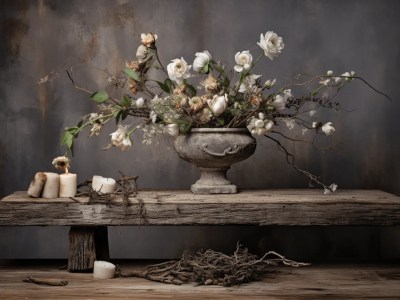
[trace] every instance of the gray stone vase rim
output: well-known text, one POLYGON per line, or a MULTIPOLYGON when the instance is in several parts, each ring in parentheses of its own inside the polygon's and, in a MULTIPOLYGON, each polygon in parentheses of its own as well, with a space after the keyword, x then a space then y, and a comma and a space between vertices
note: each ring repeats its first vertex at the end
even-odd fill
POLYGON ((244 132, 249 132, 247 128, 192 128, 190 132, 196 133, 227 133, 244 132))

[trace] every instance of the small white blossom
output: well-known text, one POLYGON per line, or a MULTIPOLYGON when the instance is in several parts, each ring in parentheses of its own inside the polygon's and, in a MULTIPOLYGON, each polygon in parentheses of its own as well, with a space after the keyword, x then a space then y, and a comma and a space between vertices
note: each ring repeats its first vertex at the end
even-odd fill
POLYGON ((197 72, 201 72, 206 65, 208 65, 211 59, 211 54, 206 50, 202 52, 198 52, 195 54, 196 58, 194 59, 193 66, 193 70, 197 72))
POLYGON ((335 73, 331 70, 328 70, 327 73, 328 76, 331 76, 335 73))
POLYGON ((276 95, 274 99, 271 103, 270 105, 274 107, 277 111, 281 111, 281 110, 285 109, 286 105, 286 103, 285 99, 282 95, 278 94, 279 95, 276 95))
POLYGON ((351 76, 350 72, 346 72, 344 73, 340 76, 345 77, 345 81, 350 81, 351 80, 351 76))
POLYGON ((214 116, 219 116, 227 109, 228 105, 228 99, 227 94, 226 94, 222 96, 214 95, 213 99, 209 99, 208 98, 207 103, 214 116))
POLYGON ((158 37, 156 34, 150 33, 144 34, 146 33, 142 33, 141 36, 141 41, 146 47, 150 47, 156 41, 158 37))
POLYGON ((319 82, 321 85, 328 86, 328 85, 330 82, 331 81, 329 77, 328 79, 324 80, 323 80, 319 82))
POLYGON ((192 65, 188 65, 184 59, 183 60, 183 56, 181 59, 175 59, 169 64, 168 64, 167 68, 169 79, 170 79, 180 84, 186 79, 190 77, 191 77, 190 70, 192 65))
POLYGON ((274 124, 274 122, 265 118, 264 114, 258 116, 263 118, 258 118, 252 117, 249 122, 247 128, 251 133, 251 134, 258 135, 264 135, 269 131, 271 130, 274 124))
POLYGON ((318 124, 318 122, 312 122, 312 128, 317 128, 318 124))
POLYGON ((143 98, 142 97, 138 98, 135 102, 135 106, 138 108, 142 108, 144 106, 145 102, 143 98))
POLYGON ((235 70, 236 71, 240 73, 241 72, 245 70, 249 70, 251 67, 252 59, 253 59, 251 54, 250 54, 249 50, 248 50, 241 52, 237 52, 235 56, 235 60, 236 64, 234 68, 235 70))
POLYGON ((264 87, 268 89, 272 88, 275 84, 276 83, 276 79, 271 80, 273 81, 269 80, 268 80, 264 83, 264 87))
POLYGON ((242 82, 239 88, 239 92, 242 93, 252 90, 252 89, 256 83, 256 80, 262 76, 263 75, 259 75, 251 74, 252 75, 247 75, 242 82))
POLYGON ((332 183, 328 188, 324 188, 324 193, 325 195, 331 193, 331 192, 335 192, 337 189, 338 185, 337 185, 334 183, 332 183))
POLYGON ((260 38, 260 42, 256 42, 264 51, 265 56, 272 60, 276 57, 278 57, 284 47, 283 39, 277 35, 277 34, 272 31, 268 31, 264 36, 261 32, 260 38))
POLYGON ((128 127, 130 126, 124 125, 119 125, 117 130, 109 135, 111 135, 111 141, 114 146, 118 147, 122 150, 124 151, 131 147, 132 143, 128 134, 128 127))
POLYGON ((132 144, 131 140, 129 136, 126 136, 122 141, 121 145, 118 147, 123 151, 125 151, 129 149, 132 145, 132 144))
POLYGON ((323 125, 321 129, 324 134, 328 136, 334 133, 335 132, 335 128, 332 126, 332 122, 327 122, 327 123, 323 125))

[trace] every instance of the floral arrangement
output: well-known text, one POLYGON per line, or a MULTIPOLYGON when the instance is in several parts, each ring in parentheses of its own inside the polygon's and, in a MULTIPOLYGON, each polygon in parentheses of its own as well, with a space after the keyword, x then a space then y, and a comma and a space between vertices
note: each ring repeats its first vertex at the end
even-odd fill
POLYGON ((280 55, 285 46, 282 38, 272 31, 260 35, 258 56, 254 59, 253 54, 248 50, 237 52, 234 58, 235 66, 230 70, 225 63, 215 60, 209 51, 197 52, 191 65, 182 57, 174 59, 165 67, 160 60, 156 43, 158 36, 153 33, 141 34, 141 42, 136 53, 136 60, 126 62, 126 67, 120 75, 109 75, 107 79, 109 86, 126 89, 121 98, 117 99, 110 96, 107 90, 91 92, 75 84, 72 73, 68 74, 75 87, 91 94, 90 98, 98 104, 96 112, 85 115, 77 126, 66 128, 61 141, 72 151, 74 139, 86 128, 90 127, 89 136, 99 135, 104 125, 111 120, 115 120, 118 125, 117 130, 111 134, 111 142, 106 148, 117 147, 124 151, 132 147, 132 134, 140 128, 143 132, 143 143, 150 144, 154 136, 161 133, 168 133, 174 136, 187 133, 191 128, 208 127, 219 127, 234 128, 247 127, 251 134, 264 136, 276 142, 285 153, 289 163, 298 171, 309 177, 310 181, 323 186, 326 192, 334 191, 337 187, 334 183, 328 186, 319 181, 318 177, 297 167, 294 162, 294 156, 270 133, 275 133, 285 138, 291 139, 284 134, 282 128, 301 130, 302 134, 324 135, 329 136, 335 132, 334 124, 328 120, 324 122, 317 119, 317 110, 322 109, 341 110, 340 104, 334 101, 336 94, 346 84, 356 78, 360 79, 372 87, 352 71, 339 75, 329 70, 324 75, 310 76, 302 74, 297 75, 292 83, 278 87, 276 80, 272 78, 262 79, 262 75, 253 73, 254 67, 263 57, 272 61, 280 55), (306 87, 308 90, 305 96, 295 96, 292 90, 296 87, 306 87), (131 125, 122 125, 122 121, 132 117, 131 125))

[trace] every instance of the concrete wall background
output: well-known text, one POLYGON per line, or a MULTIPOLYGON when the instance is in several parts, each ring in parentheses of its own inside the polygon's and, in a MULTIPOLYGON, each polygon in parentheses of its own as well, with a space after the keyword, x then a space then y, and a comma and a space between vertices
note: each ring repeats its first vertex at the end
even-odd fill
MULTIPOLYGON (((95 108, 85 95, 73 88, 64 72, 65 68, 73 68, 76 81, 93 91, 105 86, 104 68, 116 74, 128 59, 134 58, 141 33, 152 31, 159 35, 158 45, 163 62, 183 56, 191 63, 195 52, 207 49, 217 58, 233 64, 234 54, 238 51, 256 49, 260 33, 273 30, 283 37, 285 44, 283 54, 273 62, 265 60, 256 70, 266 77, 286 81, 296 73, 322 73, 329 69, 339 72, 353 70, 393 98, 393 102, 389 102, 359 82, 354 82, 343 90, 340 96, 344 107, 351 112, 331 113, 325 116, 335 123, 336 131, 333 141, 342 142, 336 152, 320 153, 306 147, 291 145, 300 166, 321 175, 326 182, 335 182, 342 188, 380 189, 400 195, 400 106, 399 102, 400 28, 400 2, 395 0, 273 1, 249 0, 126 1, 26 1, 0 0, 0 198, 16 190, 26 190, 35 171, 52 170, 51 159, 65 152, 59 145, 61 130, 76 123, 80 116, 95 108), (50 83, 38 85, 38 80, 51 72, 58 75, 50 83)), ((317 259, 330 258, 400 258, 400 230, 396 228, 260 228, 231 227, 173 227, 111 228, 110 233, 111 255, 115 257, 162 258, 179 256, 184 248, 213 248, 231 251, 239 239, 256 251, 275 249, 293 257, 317 259)), ((88 139, 84 136, 78 141, 72 167, 82 181, 94 174, 118 177, 118 169, 129 175, 139 175, 139 186, 143 188, 188 188, 198 175, 194 167, 180 160, 172 149, 172 140, 168 138, 159 139, 157 147, 142 146, 139 134, 131 151, 123 153, 113 149, 107 152, 99 151, 108 141, 107 131, 99 138, 88 139)), ((260 139, 254 157, 234 166, 228 176, 242 188, 307 188, 307 180, 288 166, 282 153, 276 151, 276 146, 265 139, 260 139)), ((0 228, 0 258, 65 257, 67 252, 67 228, 0 228)))

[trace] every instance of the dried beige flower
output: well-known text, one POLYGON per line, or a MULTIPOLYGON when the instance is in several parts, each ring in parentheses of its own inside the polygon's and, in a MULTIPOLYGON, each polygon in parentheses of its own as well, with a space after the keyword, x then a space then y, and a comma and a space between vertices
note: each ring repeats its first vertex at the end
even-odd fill
POLYGON ((54 158, 52 162, 53 166, 58 170, 64 170, 67 174, 70 167, 70 161, 68 157, 64 156, 60 156, 55 158, 54 158))
POLYGON ((210 74, 209 74, 205 80, 201 82, 201 86, 202 84, 205 88, 207 92, 214 92, 216 91, 218 87, 218 83, 215 77, 210 74))

